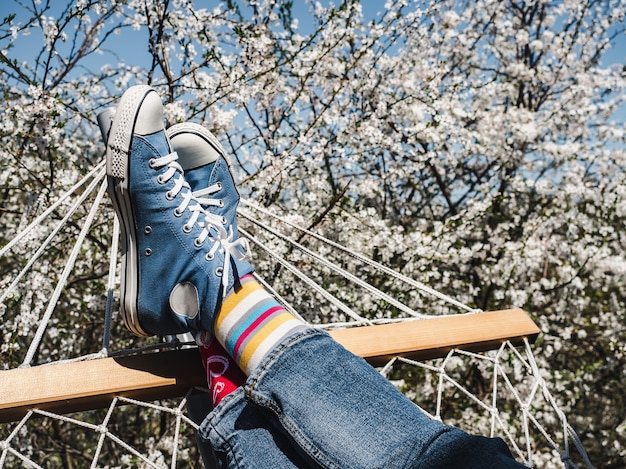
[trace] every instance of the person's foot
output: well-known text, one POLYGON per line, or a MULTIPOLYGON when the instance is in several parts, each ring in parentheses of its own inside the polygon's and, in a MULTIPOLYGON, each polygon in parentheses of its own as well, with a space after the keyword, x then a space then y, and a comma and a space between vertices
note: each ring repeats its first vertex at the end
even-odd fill
POLYGON ((108 190, 120 223, 122 235, 122 270, 120 308, 126 326, 137 335, 170 335, 199 330, 213 331, 215 317, 224 296, 235 284, 239 277, 253 271, 252 267, 244 260, 248 252, 246 243, 224 228, 223 217, 205 211, 193 195, 165 132, 161 99, 153 89, 147 86, 140 85, 132 87, 124 93, 116 109, 107 138, 107 162, 108 190))

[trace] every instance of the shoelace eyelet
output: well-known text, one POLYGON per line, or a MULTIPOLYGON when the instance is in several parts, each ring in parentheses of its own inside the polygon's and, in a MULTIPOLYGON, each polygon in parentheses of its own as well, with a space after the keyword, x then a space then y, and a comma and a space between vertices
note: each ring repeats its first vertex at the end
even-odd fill
POLYGON ((210 261, 212 261, 214 259, 214 255, 210 252, 205 255, 205 260, 210 261))
POLYGON ((192 231, 193 227, 186 224, 184 224, 182 228, 183 232, 188 234, 189 233, 192 231))
POLYGON ((175 196, 170 192, 172 191, 167 191, 165 194, 166 199, 169 201, 173 200, 175 196))
POLYGON ((223 188, 223 187, 221 182, 217 182, 217 189, 220 190, 223 188))
POLYGON ((159 184, 165 184, 166 181, 165 178, 162 177, 162 175, 158 175, 156 179, 159 184))
POLYGON ((223 275, 223 268, 221 267, 219 267, 215 270, 215 274, 220 277, 223 275))
POLYGON ((182 211, 177 208, 173 211, 175 217, 181 217, 183 215, 184 211, 182 211))
POLYGON ((224 206, 224 203, 222 199, 219 199, 218 202, 219 204, 217 205, 221 208, 225 207, 224 206))
POLYGON ((227 221, 226 217, 222 217, 222 224, 225 225, 228 223, 228 219, 227 221))
POLYGON ((150 168, 153 169, 157 168, 156 167, 155 162, 156 164, 156 160, 155 158, 151 158, 148 163, 150 168))
POLYGON ((203 246, 203 242, 200 241, 199 238, 195 238, 194 241, 194 246, 197 248, 199 248, 203 246))

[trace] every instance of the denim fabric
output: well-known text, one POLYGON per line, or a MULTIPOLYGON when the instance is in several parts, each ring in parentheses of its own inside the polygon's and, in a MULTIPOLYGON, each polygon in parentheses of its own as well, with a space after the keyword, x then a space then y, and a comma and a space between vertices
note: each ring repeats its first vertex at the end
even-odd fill
POLYGON ((311 329, 287 339, 274 350, 248 379, 244 388, 245 402, 240 391, 226 398, 203 423, 200 432, 230 465, 218 467, 256 468, 311 467, 351 469, 386 468, 523 468, 513 458, 503 440, 470 435, 460 430, 432 420, 395 388, 366 362, 347 351, 324 332, 311 329), (292 448, 294 444, 309 457, 296 459, 292 448))
POLYGON ((275 416, 252 404, 246 402, 243 388, 239 388, 234 392, 226 397, 203 422, 200 435, 204 441, 200 446, 206 469, 249 468, 287 469, 302 468, 319 468, 313 461, 300 451, 298 445, 279 429, 279 423, 275 416))

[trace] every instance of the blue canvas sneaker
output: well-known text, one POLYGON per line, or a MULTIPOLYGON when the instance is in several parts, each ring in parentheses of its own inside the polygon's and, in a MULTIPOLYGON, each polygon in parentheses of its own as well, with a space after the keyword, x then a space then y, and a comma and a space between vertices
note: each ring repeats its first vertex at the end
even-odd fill
POLYGON ((231 161, 225 150, 214 135, 201 125, 194 123, 180 123, 167 129, 167 134, 174 149, 178 153, 179 162, 185 173, 185 179, 190 185, 194 195, 205 210, 221 218, 227 232, 231 230, 234 237, 238 237, 238 231, 236 217, 236 210, 240 199, 232 173, 231 161))
POLYGON ((254 270, 245 260, 249 252, 246 241, 235 236, 233 230, 226 230, 223 217, 204 210, 193 194, 164 129, 163 109, 160 97, 151 87, 139 85, 127 90, 121 98, 113 116, 110 129, 107 133, 107 166, 108 190, 120 223, 122 235, 122 269, 120 310, 126 326, 137 335, 172 335, 188 332, 207 331, 212 332, 215 315, 226 292, 235 287, 238 278, 254 270))
MULTIPOLYGON (((201 125, 189 122, 177 124, 167 129, 167 134, 171 144, 178 155, 178 160, 185 173, 185 179, 190 185, 194 195, 203 208, 221 219, 224 227, 234 238, 238 238, 238 230, 236 216, 236 210, 240 199, 232 173, 232 164, 227 152, 212 133, 201 125)), ((195 339, 199 345, 210 343, 212 335, 204 332, 196 334, 195 339)))

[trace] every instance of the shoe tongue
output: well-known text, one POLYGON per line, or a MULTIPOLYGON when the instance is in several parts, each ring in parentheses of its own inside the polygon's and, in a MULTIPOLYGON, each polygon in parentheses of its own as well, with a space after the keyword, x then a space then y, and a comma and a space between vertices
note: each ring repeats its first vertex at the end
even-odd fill
POLYGON ((213 147, 200 137, 191 133, 180 133, 171 137, 172 145, 175 148, 178 155, 178 160, 184 171, 191 170, 216 162, 220 155, 213 147))
POLYGON ((169 140, 167 138, 165 131, 160 131, 155 133, 143 136, 142 138, 153 146, 160 155, 163 156, 170 154, 172 152, 169 140))
MULTIPOLYGON (((192 171, 188 169, 185 170, 185 179, 187 183, 189 183, 193 191, 196 191, 208 187, 208 184, 210 176, 211 169, 212 168, 208 167, 200 171, 192 171)), ((198 169, 197 167, 193 169, 198 169)))

